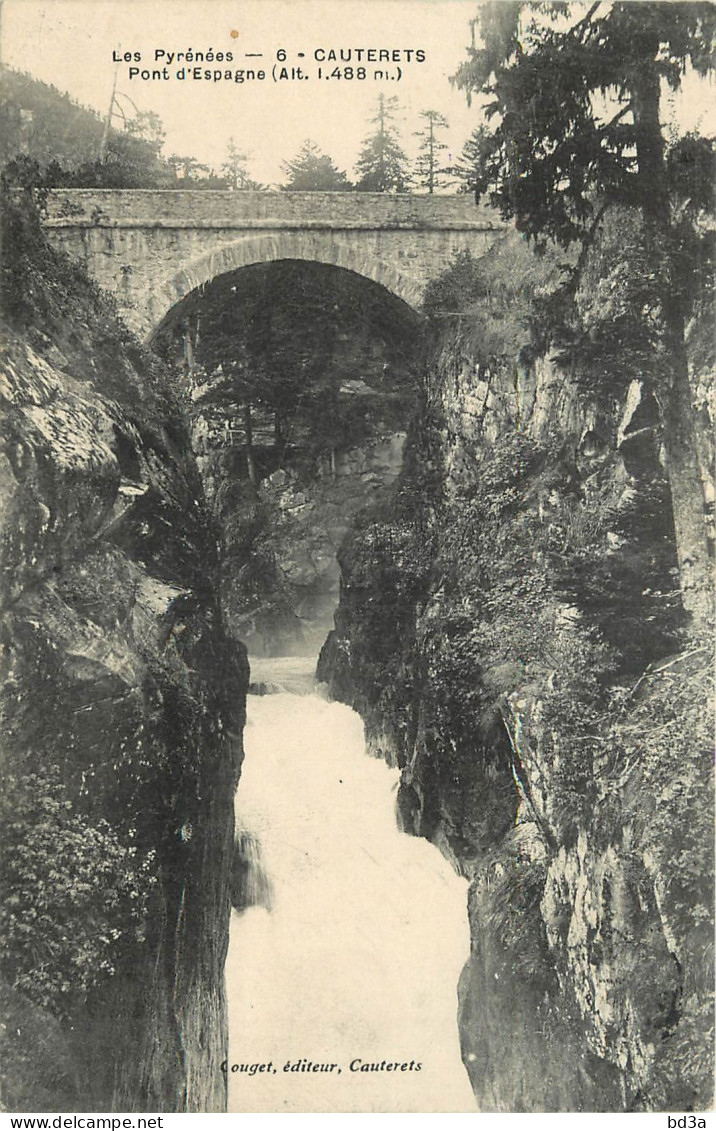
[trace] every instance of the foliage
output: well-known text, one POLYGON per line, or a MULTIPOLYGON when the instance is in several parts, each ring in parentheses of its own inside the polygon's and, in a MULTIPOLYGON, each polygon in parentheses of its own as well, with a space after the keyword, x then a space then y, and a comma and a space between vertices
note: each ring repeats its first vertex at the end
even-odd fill
POLYGON ((357 191, 370 192, 406 192, 409 186, 410 179, 407 167, 407 158, 397 139, 397 133, 394 122, 398 106, 397 96, 387 97, 381 93, 378 97, 376 113, 371 122, 377 126, 377 130, 366 139, 356 164, 357 179, 356 186, 357 191))
POLYGON ((466 312, 484 298, 487 289, 484 279, 484 264, 474 257, 469 250, 453 252, 453 259, 438 276, 428 282, 424 292, 423 307, 428 317, 435 318, 446 315, 466 312))
POLYGON ((159 156, 163 136, 161 123, 155 114, 144 113, 126 122, 127 130, 110 129, 104 161, 99 159, 104 127, 103 120, 95 112, 75 103, 65 94, 35 79, 3 68, 0 78, 0 94, 7 116, 0 149, 0 167, 21 154, 36 162, 47 187, 121 187, 134 188, 171 187, 172 172, 159 156))
MULTIPOLYGON (((561 135, 539 137, 540 111, 562 114, 559 83, 548 86, 552 68, 562 65, 556 37, 575 25, 572 6, 531 6, 534 23, 497 76, 514 117, 508 123, 526 150, 506 212, 524 192, 521 228, 543 244, 539 259, 518 236, 507 237, 481 262, 460 255, 426 292, 425 310, 441 328, 439 364, 426 380, 424 415, 406 453, 414 525, 423 535, 400 570, 421 576, 422 584, 402 593, 390 574, 397 558, 390 546, 403 521, 393 508, 356 532, 341 554, 344 585, 332 646, 339 692, 365 714, 368 734, 389 735, 419 812, 415 829, 449 846, 469 873, 499 855, 508 871, 486 886, 483 914, 504 941, 511 976, 532 978, 543 959, 567 978, 550 986, 546 1009, 569 1030, 578 1007, 564 989, 576 964, 571 947, 547 946, 541 904, 545 867, 580 840, 580 880, 611 912, 612 892, 600 896, 594 872, 612 852, 623 869, 625 889, 651 900, 664 986, 677 988, 674 1002, 658 1007, 657 1067, 635 1104, 684 1109, 708 1101, 711 1044, 708 993, 713 981, 711 944, 712 792, 706 780, 713 712, 706 696, 702 654, 692 697, 689 638, 679 594, 673 518, 655 434, 659 414, 649 384, 662 394, 674 352, 662 299, 643 201, 613 191, 608 211, 593 182, 578 200, 578 146, 564 180, 565 202, 553 202, 535 167, 560 152, 561 135), (562 364, 553 374, 559 397, 588 393, 590 430, 578 437, 554 414, 533 431, 511 411, 515 384, 533 379, 528 355, 544 354, 546 345, 559 346, 562 364), (615 452, 615 433, 627 381, 639 378, 645 407, 637 457, 615 452), (520 817, 534 832, 543 856, 515 861, 515 778, 525 792, 520 817), (533 81, 517 88, 515 74, 541 34, 553 38, 543 73, 524 69, 533 81), (494 413, 473 408, 492 381, 494 413), (577 248, 566 255, 555 249, 576 237, 577 248), (428 466, 441 484, 428 486, 428 466)), ((699 312, 711 291, 710 246, 702 216, 711 147, 693 138, 666 154, 671 213, 665 247, 668 285, 682 313, 699 312)), ((598 981, 607 950, 609 985, 651 977, 651 951, 639 952, 640 908, 616 944, 587 932, 585 963, 598 981)), ((485 52, 499 50, 523 5, 496 4, 483 9, 485 52)), ((592 37, 593 6, 566 47, 564 66, 578 66, 578 36, 592 37)), ((582 81, 567 78, 585 114, 603 105, 583 94, 594 76, 589 67, 582 81)), ((472 137, 477 164, 496 151, 486 130, 472 137)), ((646 26, 661 16, 673 28, 682 16, 645 4, 646 26)), ((639 186, 637 153, 625 142, 630 191, 639 186)), ((610 26, 601 23, 591 48, 600 51, 610 26)), ((617 989, 615 1023, 627 1029, 621 998, 617 989)), ((626 4, 600 11, 629 22, 626 4)), ((565 936, 574 908, 571 892, 564 900, 565 936)), ((621 137, 622 115, 607 138, 621 137)))
POLYGON ((480 8, 481 47, 472 47, 452 81, 469 95, 479 90, 491 97, 485 112, 497 125, 474 140, 481 166, 473 173, 477 194, 487 193, 505 216, 515 216, 519 229, 536 238, 551 238, 563 245, 587 237, 603 202, 645 206, 662 191, 646 167, 650 156, 658 172, 658 152, 645 151, 654 141, 643 133, 643 85, 657 83, 663 78, 676 90, 688 63, 699 73, 706 74, 716 17, 710 5, 692 2, 675 5, 617 3, 604 10, 595 4, 579 19, 571 5, 549 4, 533 7, 518 3, 495 3, 480 8))
POLYGON ((450 172, 460 183, 460 192, 472 192, 478 201, 481 194, 481 178, 490 150, 490 136, 488 131, 482 126, 475 129, 465 143, 455 165, 450 168, 450 172))
POLYGON ((140 856, 129 832, 121 836, 105 819, 91 821, 79 813, 61 781, 58 768, 49 767, 23 778, 8 776, 2 800, 4 841, 0 880, 4 894, 0 906, 0 946, 4 977, 33 1001, 61 1017, 69 1015, 76 1004, 114 974, 118 954, 134 947, 147 911, 152 886, 157 882, 152 874, 153 853, 140 856))
POLYGON ((540 902, 543 896, 546 871, 544 860, 523 859, 506 853, 505 862, 495 861, 494 876, 490 877, 488 898, 483 898, 484 929, 489 930, 495 939, 499 939, 508 952, 511 971, 513 975, 542 983, 543 992, 549 984, 549 957, 544 928, 540 912, 540 902))
POLYGON ((713 234, 698 228, 703 211, 713 207, 713 143, 690 134, 665 149, 659 119, 659 79, 678 89, 686 64, 705 74, 716 18, 707 4, 616 4, 603 14, 594 4, 580 20, 569 5, 547 4, 540 8, 505 3, 482 7, 480 17, 483 45, 472 49, 453 80, 469 94, 478 89, 492 98, 486 112, 494 128, 477 128, 463 151, 460 174, 478 198, 484 194, 540 246, 578 244, 581 250, 545 312, 545 320, 567 332, 574 293, 581 285, 582 297, 601 291, 591 308, 606 308, 583 329, 581 347, 595 387, 610 371, 646 375, 661 385, 667 383, 683 349, 683 324, 701 295, 713 295, 713 234), (603 121, 605 110, 616 110, 610 121, 603 121), (601 339, 593 350, 584 338, 601 339))
MULTIPOLYGON (((664 510, 664 481, 625 496, 611 477, 613 468, 603 465, 584 482, 570 452, 559 442, 539 443, 518 429, 502 435, 497 446, 464 463, 449 489, 428 487, 427 472, 435 456, 415 460, 389 515, 358 531, 342 551, 352 670, 371 709, 387 719, 400 717, 403 736, 410 733, 418 710, 438 768, 448 752, 452 772, 475 782, 474 750, 484 748, 495 700, 531 670, 540 683, 542 757, 551 763, 551 806, 562 836, 567 836, 589 812, 595 796, 595 765, 605 749, 609 688, 680 645, 681 612, 674 593, 673 533, 664 510), (410 501, 410 528, 416 532, 415 541, 403 542, 400 498, 410 501), (402 687, 400 712, 385 699, 395 700, 395 672, 402 687), (483 671, 510 673, 506 687, 496 676, 483 677, 483 671)), ((464 820, 479 840, 486 835, 477 826, 508 820, 512 803, 509 782, 499 792, 497 775, 491 787, 496 798, 493 818, 466 804, 471 788, 465 783, 453 804, 466 806, 464 820)), ((501 740, 492 733, 489 749, 499 749, 501 740)), ((453 791, 448 773, 444 789, 453 791)))
MULTIPOLYGON (((114 111, 122 120, 122 129, 110 128, 103 153, 104 121, 98 113, 71 100, 68 95, 25 74, 3 68, 0 72, 0 96, 6 116, 0 146, 0 169, 19 159, 36 163, 36 186, 63 188, 186 188, 219 189, 227 187, 228 182, 191 156, 173 155, 166 160, 161 155, 165 134, 162 122, 156 113, 147 110, 125 115, 120 95, 115 96, 114 111)), ((252 181, 241 187, 257 187, 252 181)))
POLYGON ((448 128, 448 123, 445 117, 436 110, 421 111, 420 117, 425 120, 425 127, 414 135, 420 139, 419 153, 416 163, 415 184, 426 189, 431 195, 435 190, 446 182, 450 170, 441 164, 440 155, 447 147, 446 143, 440 140, 438 131, 448 128))
MULTIPOLYGON (((156 157, 159 157, 165 141, 166 135, 161 118, 154 111, 137 111, 133 117, 128 118, 122 113, 125 123, 125 130, 133 137, 142 138, 154 151, 156 157)), ((114 109, 119 109, 119 104, 115 93, 114 109)))
POLYGON ((280 187, 285 191, 349 191, 353 187, 344 172, 338 169, 330 156, 322 153, 313 141, 307 138, 294 159, 283 163, 282 168, 287 178, 286 183, 280 187))
POLYGON ((496 242, 489 257, 474 258, 469 251, 455 253, 451 262, 438 277, 429 282, 424 292, 423 307, 430 320, 438 326, 461 319, 472 350, 483 366, 494 366, 496 362, 511 364, 540 353, 545 339, 544 307, 558 287, 563 276, 561 259, 551 247, 539 257, 521 236, 511 233, 496 242))
POLYGON ((380 439, 404 428, 416 396, 416 349, 420 342, 418 317, 409 308, 351 272, 323 265, 290 261, 252 266, 223 276, 186 300, 157 338, 157 348, 176 365, 186 365, 187 338, 193 342, 193 371, 188 375, 195 440, 223 534, 224 596, 236 636, 264 634, 268 642, 301 635, 300 619, 324 582, 319 574, 337 530, 346 524, 346 510, 360 505, 372 488, 349 471, 350 488, 337 467, 342 452, 380 439), (283 572, 280 566, 297 558, 319 562, 315 583, 307 581, 312 569, 283 572), (298 476, 297 510, 287 501, 298 476))
MULTIPOLYGON (((622 390, 632 381, 646 381, 652 389, 669 381, 672 362, 666 343, 664 323, 655 313, 653 303, 653 266, 641 216, 637 209, 612 209, 601 221, 599 233, 582 263, 579 281, 570 302, 565 302, 563 293, 559 288, 543 299, 540 317, 551 326, 551 336, 561 338, 561 359, 578 377, 581 383, 602 399, 622 390)), ((673 242, 672 267, 673 296, 679 301, 687 317, 709 308, 714 290, 714 235, 684 221, 673 242)))
POLYGON ((538 245, 552 240, 564 247, 577 243, 581 251, 560 301, 572 299, 605 214, 615 206, 638 209, 641 223, 636 254, 619 256, 610 285, 622 299, 595 350, 584 344, 588 372, 597 386, 616 369, 641 376, 657 394, 666 466, 670 484, 683 604, 696 623, 709 616, 713 608, 712 556, 704 522, 705 498, 699 460, 684 335, 692 270, 689 252, 698 242, 693 227, 700 205, 713 196, 704 186, 704 173, 709 167, 708 149, 695 139, 676 147, 671 165, 667 161, 661 121, 661 83, 677 91, 688 66, 702 76, 708 73, 716 19, 713 6, 700 3, 593 4, 585 14, 566 4, 492 3, 480 8, 481 47, 472 46, 454 81, 469 94, 477 90, 491 98, 485 112, 495 126, 476 140, 476 155, 481 164, 474 179, 478 197, 488 192, 493 203, 538 245))
MULTIPOLYGON (((675 561, 663 477, 626 491, 612 460, 575 453, 561 436, 536 441, 517 427, 492 445, 454 435, 448 423, 435 416, 413 432, 408 454, 409 476, 399 489, 419 537, 406 542, 397 498, 387 511, 367 517, 342 549, 343 591, 331 650, 337 689, 365 715, 367 734, 387 746, 403 768, 403 794, 416 798, 415 830, 449 845, 469 874, 485 877, 476 931, 488 928, 501 946, 520 997, 538 979, 546 1013, 566 1036, 585 1040, 584 1023, 567 987, 575 964, 568 949, 547 941, 542 901, 547 868, 580 840, 580 876, 599 911, 598 929, 586 939, 584 961, 598 985, 603 978, 657 979, 678 991, 674 1003, 655 992, 637 1022, 623 1020, 620 991, 616 992, 615 1025, 660 1025, 658 1046, 638 1103, 649 1109, 687 1109, 707 1103, 711 1078, 712 893, 711 710, 706 640, 692 641, 684 653, 680 608, 674 592, 675 561), (643 909, 624 910, 610 890, 599 889, 605 855, 616 860, 623 888, 653 902, 656 885, 660 923, 638 951, 643 909), (514 774, 537 804, 526 803, 516 828, 514 774), (610 916, 620 916, 635 939, 609 935, 610 916), (436 464, 449 472, 446 481, 431 482, 426 469, 436 464), (529 833, 539 851, 522 859, 519 846, 529 833)), ((575 908, 565 895, 566 925, 575 908)), ((615 1060, 608 1038, 604 1059, 615 1060)))
MULTIPOLYGON (((187 928, 176 948, 173 926, 184 924, 182 882, 190 889, 206 862, 202 814, 231 795, 238 751, 226 734, 241 732, 244 682, 240 647, 229 647, 216 600, 216 544, 202 504, 198 478, 167 371, 115 318, 113 304, 81 270, 47 245, 31 193, 18 191, 3 197, 2 305, 9 358, 30 397, 69 426, 59 469, 48 441, 24 418, 22 395, 6 409, 6 447, 23 452, 37 473, 16 472, 17 490, 10 497, 27 537, 8 546, 19 570, 15 586, 25 597, 6 612, 5 636, 13 642, 14 691, 3 700, 4 783, 0 964, 14 1024, 4 1032, 4 1072, 14 1077, 4 1101, 19 1094, 76 1109, 91 1096, 94 1108, 110 1107, 120 1079, 130 1103, 181 1086, 181 1067, 172 1058, 155 1089, 142 1069, 143 1051, 137 1037, 148 1017, 174 1048, 170 1002, 180 1011, 202 931, 211 942, 217 930, 214 914, 193 915, 200 903, 190 898, 187 928), (95 435, 118 460, 91 460, 85 470, 74 456, 75 423, 83 437, 95 435), (45 1058, 48 1068, 39 1093, 30 1083, 29 1054, 45 1058), (112 516, 121 477, 140 487, 112 516), (31 518, 39 513, 56 516, 53 530, 31 518)), ((216 882, 204 896, 220 910, 226 880, 220 865, 228 847, 217 842, 216 882)))
POLYGON ((227 159, 221 167, 221 171, 228 185, 238 190, 257 190, 262 187, 259 183, 251 178, 248 171, 249 154, 239 151, 233 137, 228 140, 227 153, 227 159))
POLYGON ((157 339, 157 348, 176 364, 183 356, 187 331, 195 341, 194 404, 208 418, 230 420, 241 415, 241 407, 249 404, 260 435, 255 444, 266 449, 269 434, 271 472, 289 452, 291 461, 301 452, 309 466, 372 435, 378 423, 401 428, 414 398, 413 356, 417 342, 416 317, 400 304, 386 302, 382 291, 370 284, 358 287, 352 274, 313 264, 290 262, 258 266, 222 277, 185 301, 157 339), (361 378, 359 393, 351 390, 357 379, 361 378))
POLYGON ((716 152, 712 139, 703 138, 693 133, 689 133, 674 142, 667 151, 666 159, 669 189, 679 209, 688 211, 694 217, 704 212, 714 213, 714 196, 716 181, 716 152))
POLYGON ((99 114, 72 101, 68 95, 31 77, 3 67, 0 71, 0 97, 4 110, 4 123, 0 145, 0 166, 21 153, 36 160, 40 166, 45 167, 55 160, 65 161, 72 165, 81 165, 94 159, 98 155, 104 125, 99 114))
POLYGON ((688 648, 647 669, 641 679, 614 700, 610 722, 612 789, 618 794, 628 780, 629 816, 637 826, 638 848, 647 859, 658 890, 661 916, 666 923, 684 976, 672 1032, 660 1051, 660 1077, 649 1098, 654 1109, 663 1109, 670 1104, 684 1110, 700 1110, 709 1103, 713 1086, 713 992, 714 976, 713 895, 714 888, 713 807, 713 710, 712 631, 705 636, 690 640, 688 648), (648 807, 638 802, 648 797, 648 807))

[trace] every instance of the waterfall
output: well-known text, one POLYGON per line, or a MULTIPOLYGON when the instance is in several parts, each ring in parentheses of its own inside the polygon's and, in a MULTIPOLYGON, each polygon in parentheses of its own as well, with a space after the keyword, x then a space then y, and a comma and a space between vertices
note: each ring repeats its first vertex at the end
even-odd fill
POLYGON ((271 882, 263 866, 260 843, 255 834, 237 828, 235 834, 231 888, 232 906, 238 911, 243 911, 250 907, 261 906, 271 909, 272 903, 272 887, 271 882))
POLYGON ((277 693, 249 696, 245 762, 236 800, 237 839, 243 846, 244 911, 232 913, 231 940, 226 970, 230 1029, 229 1112, 475 1112, 475 1099, 460 1057, 457 1023, 457 982, 469 950, 465 879, 458 877, 434 845, 399 831, 394 810, 399 772, 365 754, 362 721, 349 707, 326 701, 312 687, 309 659, 293 659, 252 664, 252 679, 277 693))

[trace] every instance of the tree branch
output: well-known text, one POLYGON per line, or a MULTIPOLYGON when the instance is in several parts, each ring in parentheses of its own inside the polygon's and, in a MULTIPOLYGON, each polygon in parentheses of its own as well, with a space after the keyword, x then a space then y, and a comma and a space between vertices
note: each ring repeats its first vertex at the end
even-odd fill
POLYGON ((576 289, 588 255, 595 241, 599 226, 606 212, 611 205, 611 201, 607 201, 599 207, 589 228, 585 234, 577 261, 571 271, 569 280, 560 291, 561 296, 572 296, 576 289))
POLYGON ((630 98, 626 105, 621 108, 617 114, 609 121, 597 126, 598 132, 604 132, 613 126, 628 112, 632 110, 632 102, 630 98))
POLYGON ((576 37, 581 43, 583 38, 582 34, 590 23, 594 15, 600 6, 602 0, 597 0, 592 5, 586 14, 568 33, 570 37, 576 37))

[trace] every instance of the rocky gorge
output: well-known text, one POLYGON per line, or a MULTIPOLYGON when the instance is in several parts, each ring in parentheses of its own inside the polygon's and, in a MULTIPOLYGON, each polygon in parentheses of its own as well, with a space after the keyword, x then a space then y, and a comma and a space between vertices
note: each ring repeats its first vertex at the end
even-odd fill
MULTIPOLYGON (((256 458, 269 460, 257 489, 247 478, 244 443, 212 442, 215 419, 187 408, 187 378, 144 346, 119 322, 113 302, 73 263, 48 245, 41 227, 42 196, 15 190, 3 198, 2 532, 3 574, 2 760, 4 845, 0 867, 3 1025, 1 1104, 13 1111, 225 1111, 227 1019, 224 979, 231 907, 243 844, 235 841, 234 796, 241 769, 248 671, 245 640, 257 651, 316 652, 329 627, 339 583, 335 553, 355 511, 381 495, 399 471, 403 439, 389 393, 377 395, 378 417, 365 431, 366 400, 377 400, 365 382, 345 378, 338 394, 358 421, 358 437, 321 457, 278 461, 257 427, 256 458), (245 614, 258 592, 261 616, 245 614)), ((388 363, 380 356, 365 367, 381 379, 388 363)), ((374 353, 370 333, 363 334, 362 352, 374 353)))
MULTIPOLYGON (((711 1102, 712 802, 709 721, 709 635, 682 612, 657 409, 649 387, 626 371, 607 389, 596 387, 559 340, 547 347, 527 328, 553 267, 537 263, 516 234, 505 237, 488 263, 462 259, 428 295, 423 350, 400 374, 401 388, 415 380, 417 394, 386 411, 393 361, 416 326, 411 319, 369 359, 366 332, 352 348, 366 379, 335 365, 341 380, 322 388, 288 444, 276 404, 265 402, 246 427, 244 370, 225 391, 195 400, 183 374, 137 342, 117 321, 110 302, 68 261, 48 248, 30 200, 17 198, 5 218, 3 272, 3 761, 5 826, 2 994, 9 1022, 3 1030, 3 1105, 12 1110, 221 1111, 225 1106, 226 1012, 223 981, 230 913, 234 794, 241 768, 248 639, 254 652, 311 651, 326 634, 340 569, 340 603, 317 670, 333 695, 362 715, 370 751, 400 770, 398 809, 404 831, 431 840, 469 884, 471 954, 458 985, 462 1055, 481 1111, 699 1110, 711 1102), (340 432, 333 417, 317 451, 313 420, 325 425, 327 403, 344 405, 352 427, 340 432), (38 1082, 37 1053, 52 1067, 38 1082)), ((712 359, 697 318, 691 338, 694 398, 705 404, 712 359)), ((700 433, 705 476, 713 458, 706 418, 700 433)))
MULTIPOLYGON (((341 548, 341 602, 318 668, 334 695, 363 714, 369 748, 402 770, 398 806, 404 829, 433 840, 468 881, 472 952, 459 984, 462 1052, 482 1111, 695 1110, 710 1104, 712 1080, 712 809, 710 713, 710 637, 703 627, 685 624, 678 598, 675 555, 656 406, 646 385, 627 376, 599 394, 563 348, 535 349, 524 314, 528 268, 489 311, 503 260, 512 272, 522 253, 513 238, 488 265, 455 264, 452 282, 474 301, 462 318, 439 318, 441 309, 455 309, 455 292, 434 295, 436 315, 420 410, 407 442, 403 471, 391 504, 365 514, 341 548)), ((692 382, 697 404, 709 379, 696 322, 692 328, 692 382)), ((547 266, 532 276, 532 301, 549 286, 547 266)), ((712 466, 707 417, 701 434, 705 475, 712 466)))
POLYGON ((166 370, 118 322, 108 299, 77 269, 47 247, 30 200, 5 201, 3 235, 2 637, 3 906, 0 921, 3 955, 2 1102, 6 1110, 217 1111, 225 1107, 225 1083, 219 1070, 226 1043, 223 967, 228 941, 234 790, 239 773, 248 667, 242 647, 227 637, 217 599, 218 544, 191 454, 177 392, 166 370))

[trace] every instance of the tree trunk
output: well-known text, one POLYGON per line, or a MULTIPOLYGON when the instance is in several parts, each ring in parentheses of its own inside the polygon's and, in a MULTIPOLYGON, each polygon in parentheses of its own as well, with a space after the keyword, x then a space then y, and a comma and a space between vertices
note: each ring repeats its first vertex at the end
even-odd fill
POLYGON ((692 394, 688 372, 682 304, 673 281, 671 267, 671 245, 673 236, 660 119, 660 80, 654 64, 650 61, 632 76, 631 91, 640 186, 640 196, 650 270, 657 281, 655 287, 662 327, 661 338, 664 352, 659 373, 653 375, 657 401, 659 405, 666 470, 670 488, 683 606, 697 624, 702 623, 710 616, 713 606, 713 571, 707 532, 705 500, 699 460, 692 394))
POLYGON ((242 407, 245 436, 245 443, 246 461, 248 478, 252 485, 256 487, 257 481, 257 475, 253 452, 253 439, 251 409, 250 403, 246 402, 242 407))
POLYGON ((194 343, 192 339, 191 328, 188 320, 185 320, 182 327, 183 339, 184 369, 185 375, 191 384, 193 380, 195 369, 195 358, 194 343))
POLYGON ((697 445, 692 398, 685 355, 680 358, 673 354, 673 376, 669 387, 657 388, 656 397, 660 409, 663 448, 671 496, 683 606, 697 624, 702 623, 710 617, 713 607, 712 568, 705 517, 705 503, 697 445))

